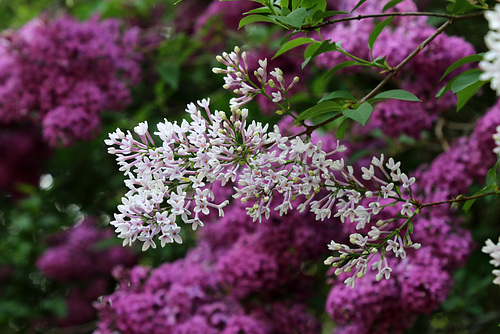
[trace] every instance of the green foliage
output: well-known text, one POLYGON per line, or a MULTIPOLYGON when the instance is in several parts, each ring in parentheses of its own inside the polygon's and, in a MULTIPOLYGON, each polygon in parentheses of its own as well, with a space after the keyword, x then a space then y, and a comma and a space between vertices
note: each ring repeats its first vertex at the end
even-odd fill
POLYGON ((293 124, 294 125, 298 124, 305 120, 324 114, 326 114, 330 117, 338 114, 346 108, 337 102, 333 101, 325 101, 303 111, 295 120, 293 124))
POLYGON ((420 102, 422 101, 416 96, 412 93, 408 91, 400 89, 396 89, 392 90, 388 90, 378 94, 370 100, 375 100, 394 99, 407 101, 420 102))
POLYGON ((482 71, 478 69, 471 69, 460 74, 449 81, 435 96, 440 98, 446 93, 450 90, 457 95, 458 100, 457 105, 457 111, 463 108, 463 107, 471 97, 473 97, 477 92, 486 82, 480 80, 480 75, 482 71))
POLYGON ((373 110, 373 108, 368 102, 364 102, 356 108, 351 110, 345 110, 341 113, 349 118, 350 118, 362 124, 363 125, 365 125, 369 118, 373 110))
POLYGON ((368 44, 370 52, 370 56, 373 61, 373 48, 374 44, 382 31, 386 27, 391 23, 394 17, 389 17, 376 25, 370 34, 368 41, 368 44))

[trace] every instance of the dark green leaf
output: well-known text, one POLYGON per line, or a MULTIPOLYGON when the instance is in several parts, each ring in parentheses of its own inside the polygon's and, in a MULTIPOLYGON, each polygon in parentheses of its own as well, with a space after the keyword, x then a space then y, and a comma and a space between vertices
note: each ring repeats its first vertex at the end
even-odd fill
POLYGON ((336 137, 339 139, 343 139, 348 121, 348 118, 345 116, 340 117, 341 121, 336 131, 336 137))
POLYGON ((286 7, 282 7, 281 10, 281 14, 282 16, 286 16, 290 14, 291 12, 291 10, 290 9, 286 7))
POLYGON ((267 7, 259 7, 261 8, 257 8, 244 13, 243 14, 243 15, 258 14, 272 14, 272 11, 267 7))
POLYGON ((173 63, 164 63, 156 67, 156 70, 159 75, 165 83, 169 85, 172 89, 176 90, 178 87, 180 76, 180 65, 176 63, 172 62, 173 63))
POLYGON ((369 118, 373 110, 373 107, 367 102, 365 102, 362 104, 357 108, 353 110, 343 110, 342 114, 360 123, 363 125, 365 125, 369 118))
POLYGON ((345 99, 349 99, 353 100, 354 98, 350 92, 345 90, 338 90, 340 91, 336 91, 332 92, 325 96, 320 99, 318 103, 320 103, 324 101, 338 99, 340 98, 345 99))
POLYGON ((482 72, 480 69, 474 69, 463 73, 456 77, 456 79, 451 86, 451 90, 453 93, 457 93, 479 81, 479 77, 482 72))
POLYGON ((275 23, 276 21, 272 17, 263 15, 255 14, 253 15, 247 16, 240 20, 238 29, 239 29, 248 24, 259 22, 270 22, 275 23))
MULTIPOLYGON (((495 185, 488 185, 472 195, 473 196, 475 196, 487 193, 493 191, 495 191, 496 187, 495 185)), ((468 200, 464 203, 463 208, 463 209, 466 213, 474 203, 477 200, 475 199, 471 199, 469 200, 468 200)))
POLYGON ((396 90, 391 90, 383 92, 375 96, 373 99, 395 99, 409 101, 419 102, 420 100, 419 98, 412 93, 408 91, 400 89, 394 89, 396 90))
POLYGON ((300 37, 289 41, 282 46, 276 53, 273 57, 273 59, 286 52, 298 46, 314 42, 314 40, 310 38, 304 37, 300 37))
POLYGON ((313 42, 315 43, 310 44, 306 49, 304 52, 304 59, 307 59, 312 57, 317 50, 321 47, 322 43, 323 42, 315 41, 313 42))
POLYGON ((276 19, 283 23, 284 23, 295 28, 300 28, 304 22, 305 18, 306 18, 307 12, 306 8, 301 7, 293 11, 285 17, 276 17, 276 19))
POLYGON ((458 111, 467 103, 469 99, 473 97, 477 92, 486 82, 484 81, 478 81, 474 83, 461 90, 461 91, 457 93, 457 111, 458 111))
POLYGON ((489 186, 494 185, 498 185, 497 182, 498 182, 497 177, 497 171, 500 166, 500 158, 495 165, 490 169, 488 170, 486 180, 486 185, 489 186))
POLYGON ((325 18, 328 17, 341 14, 347 14, 350 12, 344 11, 320 11, 322 12, 315 13, 313 16, 313 20, 320 20, 325 18))
POLYGON ((307 9, 313 8, 314 7, 318 5, 321 7, 325 6, 326 9, 326 1, 324 0, 303 0, 301 6, 307 9))
POLYGON ((373 46, 377 39, 380 34, 387 25, 390 24, 394 17, 389 17, 383 21, 378 23, 374 28, 370 34, 368 41, 368 45, 370 50, 371 59, 373 59, 373 46))
POLYGON ((365 2, 367 1, 365 0, 360 0, 356 5, 351 11, 351 13, 353 12, 365 2))
POLYGON ((393 7, 402 2, 404 0, 392 0, 390 1, 383 7, 382 12, 384 12, 393 7))
POLYGON ((289 15, 287 14, 283 14, 283 9, 285 8, 289 10, 288 8, 289 6, 289 1, 287 0, 280 0, 280 6, 282 11, 282 15, 289 15))
POLYGON ((317 48, 309 50, 306 49, 306 51, 304 55, 305 60, 302 64, 302 69, 313 59, 317 56, 323 53, 328 52, 335 51, 341 49, 341 42, 335 43, 336 42, 331 43, 330 40, 329 40, 322 42, 317 48))
POLYGON ((336 114, 345 109, 343 106, 336 102, 332 101, 325 101, 303 111, 295 120, 293 124, 294 125, 298 124, 302 121, 313 117, 327 113, 332 113, 331 117, 336 114))
POLYGON ((440 80, 441 80, 445 77, 451 72, 461 66, 465 64, 482 60, 484 55, 483 53, 479 54, 471 55, 465 57, 458 60, 448 67, 448 68, 443 75, 440 80))
POLYGON ((472 5, 469 1, 470 0, 456 0, 454 5, 451 10, 451 13, 454 14, 462 14, 469 10, 476 8, 480 8, 480 7, 472 5))
POLYGON ((350 61, 346 61, 339 64, 334 67, 327 72, 325 73, 324 78, 326 78, 328 77, 337 71, 338 71, 344 68, 357 65, 362 65, 364 64, 357 62, 359 61, 352 60, 348 60, 350 61))

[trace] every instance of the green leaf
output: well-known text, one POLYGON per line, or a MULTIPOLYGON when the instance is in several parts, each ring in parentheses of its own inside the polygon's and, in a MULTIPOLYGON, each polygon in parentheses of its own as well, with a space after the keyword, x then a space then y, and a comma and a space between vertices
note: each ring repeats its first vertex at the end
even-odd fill
POLYGON ((285 16, 285 17, 291 13, 291 10, 290 9, 286 7, 282 7, 281 10, 281 16, 285 16))
POLYGON ((351 11, 351 13, 353 12, 365 2, 367 1, 365 0, 360 0, 351 11))
POLYGON ((469 99, 473 97, 477 92, 486 82, 484 81, 478 81, 474 83, 461 90, 461 91, 457 93, 457 111, 458 111, 463 108, 463 106, 467 103, 469 99))
POLYGON ((487 186, 494 185, 498 185, 497 172, 497 171, 500 166, 500 158, 495 165, 490 169, 488 170, 486 180, 486 184, 487 186))
POLYGON ((170 63, 164 63, 156 67, 156 70, 159 75, 164 82, 169 85, 172 89, 176 90, 178 87, 180 76, 180 65, 176 63, 172 62, 168 62, 170 63))
POLYGON ((459 67, 468 63, 479 61, 483 60, 484 53, 479 53, 481 54, 470 55, 465 57, 458 60, 448 67, 448 68, 443 75, 440 80, 441 80, 445 77, 451 72, 459 67))
POLYGON ((456 77, 456 79, 451 86, 451 90, 453 93, 457 93, 470 86, 479 81, 479 77, 482 72, 480 69, 472 69, 472 70, 465 72, 460 75, 456 77))
POLYGON ((348 14, 351 12, 345 11, 321 11, 319 12, 314 14, 313 16, 313 20, 320 20, 331 16, 343 14, 348 14))
POLYGON ((277 22, 270 16, 256 14, 248 16, 247 16, 240 20, 238 29, 242 28, 243 27, 248 24, 259 22, 269 22, 273 23, 277 22))
POLYGON ((371 59, 373 59, 373 46, 377 39, 380 34, 387 25, 391 23, 394 17, 389 17, 383 21, 378 23, 374 28, 370 34, 368 41, 368 45, 370 50, 371 59))
MULTIPOLYGON (((280 0, 280 5, 282 12, 283 15, 283 10, 284 8, 288 9, 289 5, 289 1, 287 0, 280 0)), ((287 13, 286 15, 288 15, 287 13)))
POLYGON ((342 114, 362 124, 363 125, 365 125, 369 118, 373 110, 373 107, 367 102, 365 102, 355 109, 351 110, 343 110, 342 114))
POLYGON ((301 7, 296 9, 286 16, 284 17, 280 16, 275 18, 281 22, 286 24, 295 28, 300 28, 304 22, 305 18, 306 18, 307 12, 306 8, 301 7))
POLYGON ((326 1, 324 0, 303 0, 301 6, 307 9, 313 8, 314 7, 318 5, 321 7, 324 5, 326 9, 326 1))
POLYGON ((451 14, 460 14, 464 13, 469 10, 476 8, 480 8, 479 6, 475 6, 470 3, 469 0, 456 0, 455 4, 454 5, 451 10, 451 14))
POLYGON ((316 51, 320 48, 323 43, 318 41, 314 41, 314 43, 310 44, 306 49, 304 52, 304 59, 307 59, 312 57, 316 51))
POLYGON ((393 7, 402 2, 404 0, 392 0, 390 1, 383 7, 382 12, 384 12, 393 7))
POLYGON ((257 8, 244 13, 243 14, 243 15, 258 14, 272 14, 272 11, 267 7, 259 7, 261 8, 257 8))
MULTIPOLYGON (((482 188, 482 189, 472 195, 473 196, 475 196, 487 193, 493 191, 495 191, 497 187, 494 185, 489 185, 482 188)), ((476 199, 468 199, 464 204, 462 208, 466 213, 474 203, 475 203, 476 199)))
POLYGON ((373 99, 395 99, 409 101, 419 102, 420 100, 419 98, 412 93, 408 91, 400 89, 394 89, 396 90, 391 90, 383 92, 375 96, 373 99))
POLYGON ((305 51, 304 56, 305 60, 302 64, 302 69, 313 59, 317 56, 323 53, 328 52, 335 51, 341 49, 341 42, 336 43, 336 42, 331 43, 330 40, 329 40, 322 42, 317 48, 315 45, 315 47, 305 51))
POLYGON ((346 127, 348 122, 348 118, 346 116, 342 116, 340 119, 341 121, 336 131, 336 137, 339 139, 343 139, 345 134, 346 127))
POLYGON ((286 52, 298 46, 310 43, 315 42, 313 39, 305 37, 300 37, 289 41, 282 46, 276 53, 273 57, 273 59, 286 52))
POLYGON ((326 78, 328 77, 337 71, 338 71, 344 68, 357 65, 363 65, 363 64, 357 61, 353 60, 348 60, 350 61, 347 61, 340 63, 325 73, 324 77, 326 78))
POLYGON ((327 100, 342 99, 347 99, 354 100, 354 98, 350 92, 345 90, 338 90, 340 91, 335 91, 330 93, 323 97, 317 102, 320 103, 327 100))
POLYGON ((295 120, 292 126, 298 124, 302 121, 313 117, 327 113, 332 113, 331 117, 336 114, 345 109, 343 106, 336 102, 332 101, 325 101, 303 111, 295 120))
POLYGON ((473 69, 466 71, 453 78, 443 87, 440 90, 435 96, 441 98, 444 94, 448 92, 459 78, 463 76, 469 77, 469 79, 475 75, 470 73, 472 73, 480 71, 479 69, 473 69))

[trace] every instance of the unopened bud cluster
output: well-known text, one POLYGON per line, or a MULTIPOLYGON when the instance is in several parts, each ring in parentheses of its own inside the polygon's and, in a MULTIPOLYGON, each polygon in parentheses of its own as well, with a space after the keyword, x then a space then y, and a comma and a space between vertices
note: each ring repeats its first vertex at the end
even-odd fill
POLYGON ((240 97, 230 99, 230 105, 239 108, 253 99, 258 94, 263 94, 282 108, 279 111, 289 110, 286 105, 287 97, 287 93, 300 79, 295 76, 291 83, 286 85, 282 70, 278 68, 268 72, 267 58, 258 60, 259 68, 253 72, 258 84, 251 80, 250 78, 246 52, 241 52, 239 47, 235 47, 234 51, 229 54, 225 52, 223 54, 216 57, 217 61, 225 66, 227 69, 217 68, 213 68, 213 72, 217 74, 223 73, 227 75, 224 77, 225 83, 222 88, 231 90, 240 97), (272 88, 271 96, 267 95, 266 91, 266 87, 272 88))

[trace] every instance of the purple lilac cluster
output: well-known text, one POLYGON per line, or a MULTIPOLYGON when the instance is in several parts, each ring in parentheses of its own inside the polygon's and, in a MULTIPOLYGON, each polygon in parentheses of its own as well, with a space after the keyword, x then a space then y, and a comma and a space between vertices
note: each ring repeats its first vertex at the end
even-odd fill
MULTIPOLYGON (((101 320, 95 334, 114 334, 117 330, 124 334, 159 333, 198 333, 255 334, 284 333, 317 333, 319 329, 319 323, 312 317, 308 315, 305 304, 300 301, 283 301, 283 298, 272 298, 269 292, 255 294, 249 299, 238 298, 232 291, 241 287, 227 285, 217 267, 217 254, 210 245, 202 240, 197 247, 192 249, 185 258, 165 264, 154 270, 138 266, 129 271, 116 273, 120 283, 120 289, 95 304, 99 311, 101 320)), ((235 260, 251 265, 257 259, 252 256, 235 260)), ((260 279, 261 275, 250 270, 248 279, 260 279)), ((239 218, 243 217, 240 212, 239 218)))
POLYGON ((77 286, 71 287, 66 299, 67 305, 67 316, 63 319, 55 319, 56 324, 63 327, 81 324, 94 319, 96 313, 92 306, 92 302, 98 297, 109 292, 111 280, 111 271, 117 265, 129 267, 137 263, 137 258, 129 250, 119 246, 114 246, 100 250, 98 244, 113 237, 113 232, 109 230, 104 230, 97 227, 97 218, 86 218, 81 224, 68 230, 50 237, 48 241, 50 246, 37 261, 37 266, 47 278, 61 283, 80 282, 77 286))
MULTIPOLYGON (((453 284, 451 273, 457 268, 464 265, 474 245, 469 231, 464 230, 460 225, 463 219, 454 217, 447 204, 423 208, 422 213, 414 218, 414 233, 412 238, 424 245, 418 251, 408 252, 407 257, 392 268, 391 280, 377 281, 374 272, 368 272, 365 277, 357 282, 355 289, 347 289, 342 283, 342 278, 332 281, 333 285, 326 306, 327 311, 341 327, 336 333, 401 333, 410 326, 419 314, 432 312, 446 298, 453 284)), ((495 164, 496 156, 490 151, 496 146, 491 135, 500 121, 500 104, 496 104, 479 120, 471 136, 457 139, 450 149, 436 157, 431 164, 420 168, 416 174, 418 181, 415 191, 422 203, 426 203, 447 200, 462 194, 466 194, 473 182, 483 182, 488 169, 495 164)))
MULTIPOLYGON (((405 101, 391 100, 377 104, 365 128, 356 127, 359 132, 366 133, 374 129, 381 129, 387 136, 395 137, 405 134, 415 138, 419 138, 423 130, 430 129, 433 123, 441 112, 452 107, 456 101, 452 94, 447 94, 439 100, 435 97, 440 87, 445 85, 446 81, 437 87, 435 83, 440 81, 441 76, 452 63, 463 57, 474 53, 473 47, 462 38, 442 33, 413 59, 398 76, 398 84, 400 88, 410 91, 419 97, 423 101, 419 103, 405 101)), ((426 24, 426 17, 396 17, 386 29, 381 33, 373 47, 373 57, 382 57, 387 56, 386 61, 391 66, 396 66, 421 43, 435 32, 435 28, 426 24)), ((374 19, 364 19, 335 24, 321 32, 323 37, 337 42, 343 40, 342 47, 356 56, 365 59, 369 59, 368 38, 375 25, 374 19)), ((331 52, 317 56, 317 64, 321 67, 330 68, 350 58, 338 52, 331 52)), ((385 3, 381 2, 366 2, 355 10, 352 15, 359 15, 375 13, 380 13, 385 3)), ((417 11, 416 5, 410 0, 405 0, 390 10, 397 12, 412 12, 417 11)), ((345 1, 336 5, 338 9, 350 11, 358 1, 345 1)), ((349 71, 361 70, 361 67, 355 67, 349 71)))
POLYGON ((138 40, 138 30, 131 29, 122 34, 119 21, 110 19, 101 21, 96 17, 84 22, 80 22, 68 16, 64 16, 51 20, 45 17, 39 17, 29 22, 18 31, 5 31, 0 39, 0 124, 7 124, 32 122, 41 125, 43 137, 51 146, 69 145, 78 140, 88 140, 93 138, 100 129, 100 113, 105 110, 122 110, 130 101, 129 87, 138 82, 140 71, 138 63, 139 55, 133 50, 138 40))

